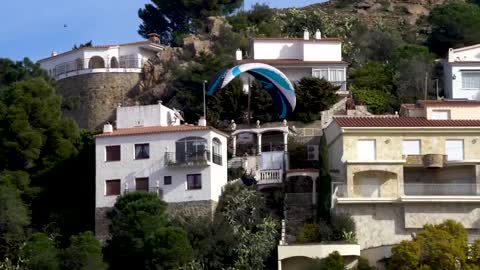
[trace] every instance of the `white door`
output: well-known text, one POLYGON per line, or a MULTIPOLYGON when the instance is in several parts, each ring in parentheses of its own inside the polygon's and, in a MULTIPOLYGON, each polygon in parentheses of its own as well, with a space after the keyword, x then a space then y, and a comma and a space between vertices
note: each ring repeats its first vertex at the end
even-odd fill
POLYGON ((380 179, 373 177, 366 177, 362 179, 361 186, 361 193, 362 197, 366 197, 375 198, 380 197, 380 179))

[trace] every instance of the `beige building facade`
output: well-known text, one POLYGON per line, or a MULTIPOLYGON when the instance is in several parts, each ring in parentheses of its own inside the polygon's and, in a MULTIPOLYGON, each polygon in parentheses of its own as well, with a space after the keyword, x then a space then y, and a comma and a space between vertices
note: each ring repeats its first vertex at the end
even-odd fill
POLYGON ((326 128, 325 133, 329 150, 329 168, 333 179, 332 190, 332 206, 334 211, 349 213, 356 222, 358 242, 362 250, 362 256, 367 257, 372 265, 382 268, 381 259, 390 256, 391 246, 405 239, 411 239, 411 234, 422 228, 426 223, 439 223, 447 219, 453 219, 463 224, 469 231, 471 238, 475 238, 480 232, 480 102, 472 101, 422 101, 415 104, 405 104, 402 108, 400 115, 388 116, 354 117, 338 117, 326 128))

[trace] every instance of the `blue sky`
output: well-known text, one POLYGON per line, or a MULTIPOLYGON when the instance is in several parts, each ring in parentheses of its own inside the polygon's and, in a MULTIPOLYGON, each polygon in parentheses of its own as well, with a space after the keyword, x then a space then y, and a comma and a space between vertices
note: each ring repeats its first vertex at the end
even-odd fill
MULTIPOLYGON (((6 57, 15 60, 20 60, 27 57, 35 61, 49 56, 52 51, 61 52, 69 50, 76 44, 92 40, 94 44, 113 44, 140 40, 142 38, 136 33, 140 21, 137 15, 138 10, 151 0, 84 0, 80 1, 58 0, 14 0, 12 1, 3 1, 0 13, 0 58, 6 57)), ((318 0, 273 0, 269 1, 247 0, 245 4, 248 9, 254 2, 267 3, 274 7, 287 7, 294 6, 299 7, 322 1, 318 0)))

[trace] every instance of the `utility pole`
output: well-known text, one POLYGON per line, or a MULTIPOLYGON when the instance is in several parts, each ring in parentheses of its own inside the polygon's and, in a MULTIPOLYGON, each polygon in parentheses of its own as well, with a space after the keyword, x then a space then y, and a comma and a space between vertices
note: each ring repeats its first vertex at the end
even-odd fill
POLYGON ((251 111, 251 89, 250 76, 248 76, 248 83, 247 104, 247 125, 250 125, 251 111))
POLYGON ((426 72, 425 75, 425 83, 424 96, 424 100, 427 100, 427 91, 428 87, 427 89, 428 85, 428 72, 426 72))
POLYGON ((205 79, 203 82, 203 116, 206 121, 206 92, 205 94, 206 90, 206 85, 207 81, 205 79))

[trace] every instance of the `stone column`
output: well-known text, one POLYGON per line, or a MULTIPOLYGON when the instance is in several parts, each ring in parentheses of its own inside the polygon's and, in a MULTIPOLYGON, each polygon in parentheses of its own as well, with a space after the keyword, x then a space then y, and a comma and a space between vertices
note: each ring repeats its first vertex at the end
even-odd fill
POLYGON ((236 135, 233 135, 233 139, 232 137, 233 143, 233 152, 232 157, 235 158, 236 156, 236 135))
POLYGON ((288 132, 284 132, 283 134, 284 138, 284 151, 287 152, 288 152, 288 132))
POLYGON ((260 155, 262 151, 262 134, 260 133, 258 134, 257 135, 258 145, 257 154, 260 155))
POLYGON ((399 169, 397 174, 398 190, 398 197, 404 196, 405 195, 404 188, 404 182, 403 165, 399 165, 399 169))

